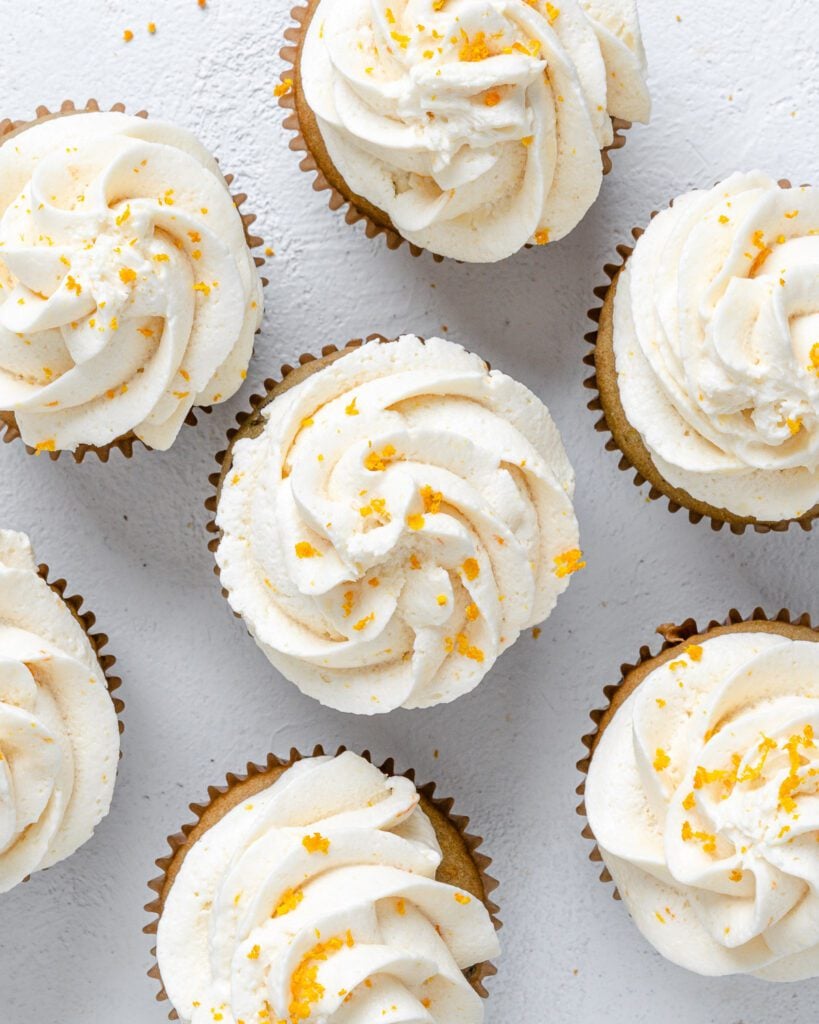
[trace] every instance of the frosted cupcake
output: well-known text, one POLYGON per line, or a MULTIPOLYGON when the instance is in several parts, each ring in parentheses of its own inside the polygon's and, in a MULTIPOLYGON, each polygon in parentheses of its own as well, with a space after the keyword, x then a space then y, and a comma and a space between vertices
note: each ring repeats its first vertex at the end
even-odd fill
POLYGON ((105 453, 114 445, 128 452, 135 439, 154 449, 168 449, 195 406, 209 407, 231 398, 243 381, 262 312, 261 286, 240 215, 215 160, 190 133, 163 122, 112 112, 66 110, 0 134, 0 411, 10 433, 38 452, 74 452, 79 458, 89 447, 105 453))
POLYGON ((448 702, 474 689, 521 631, 544 620, 582 561, 572 500, 574 477, 559 435, 547 409, 531 391, 452 342, 405 336, 394 342, 374 342, 308 362, 258 400, 220 459, 216 501, 209 502, 218 536, 212 545, 227 598, 273 665, 305 693, 336 709, 362 714, 384 713, 398 707, 417 708, 448 702))
POLYGON ((336 757, 316 756, 284 763, 271 756, 266 766, 249 766, 248 778, 232 777, 227 790, 213 790, 207 807, 196 808, 200 821, 171 839, 172 855, 159 862, 164 874, 151 885, 159 898, 148 907, 159 919, 145 930, 157 934, 157 966, 150 974, 160 980, 178 1018, 186 1024, 293 1021, 366 1023, 379 1020, 482 1024, 484 979, 496 971, 489 962, 499 951, 488 893, 495 884, 484 874, 488 859, 474 852, 477 845, 449 815, 450 802, 436 801, 429 786, 419 793, 411 777, 391 776, 391 762, 381 770, 348 751, 336 757))
MULTIPOLYGON (((119 685, 119 680, 107 680, 98 653, 106 638, 88 634, 94 616, 79 616, 80 598, 61 599, 63 584, 51 588, 37 568, 29 539, 24 535, 0 529, 0 783, 0 893, 8 891, 30 875, 66 859, 88 840, 111 805, 120 750, 117 711, 123 706, 108 693, 119 685)), ((114 659, 103 659, 109 668, 114 659)))
POLYGON ((283 104, 295 108, 295 119, 286 123, 301 133, 295 145, 309 152, 303 169, 319 171, 319 183, 335 189, 333 206, 350 203, 349 222, 366 217, 370 235, 385 230, 392 248, 405 239, 416 249, 469 262, 493 262, 512 255, 528 244, 544 244, 562 238, 578 224, 600 192, 607 148, 617 147, 613 129, 649 119, 650 103, 645 80, 645 60, 634 0, 567 0, 558 4, 528 0, 310 0, 306 9, 295 10, 302 27, 287 35, 297 45, 282 52, 294 68, 285 72, 283 104))
POLYGON ((751 974, 774 982, 819 977, 819 918, 816 911, 819 861, 819 637, 805 616, 793 624, 785 613, 769 622, 758 611, 750 622, 733 612, 727 624, 699 633, 692 621, 672 631, 661 655, 643 658, 611 693, 611 706, 599 715, 598 733, 586 739, 592 752, 585 788, 585 812, 600 854, 639 930, 658 951, 674 963, 702 975, 751 974))
POLYGON ((819 509, 819 193, 815 188, 788 188, 758 172, 734 175, 713 189, 690 192, 653 219, 620 270, 607 290, 595 342, 596 385, 606 426, 629 466, 652 485, 652 497, 666 495, 674 511, 685 506, 694 521, 708 516, 717 527, 727 522, 737 533, 748 527, 782 530, 795 521, 807 528, 819 509))

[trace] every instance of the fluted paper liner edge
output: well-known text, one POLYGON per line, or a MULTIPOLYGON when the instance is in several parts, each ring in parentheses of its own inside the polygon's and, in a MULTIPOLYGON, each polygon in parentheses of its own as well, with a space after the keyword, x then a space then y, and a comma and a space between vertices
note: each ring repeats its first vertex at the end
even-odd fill
MULTIPOLYGON (((202 803, 189 805, 195 820, 183 826, 179 832, 166 838, 171 852, 155 862, 161 873, 147 884, 154 897, 144 908, 153 918, 143 929, 144 934, 156 936, 166 896, 174 881, 169 879, 169 872, 178 866, 201 835, 212 826, 202 823, 206 813, 219 799, 266 773, 276 772, 276 779, 296 763, 306 758, 326 755, 324 748, 318 744, 309 755, 292 748, 286 760, 270 752, 264 764, 249 762, 243 775, 228 772, 224 786, 210 786, 207 791, 208 799, 202 803)), ((435 782, 416 787, 424 806, 434 809, 457 834, 465 852, 475 869, 475 877, 469 884, 455 883, 468 890, 486 906, 496 931, 503 927, 498 917, 499 907, 490 897, 500 884, 488 873, 493 861, 479 850, 484 840, 468 832, 469 818, 453 813, 454 799, 437 797, 435 782)), ((482 998, 488 998, 485 982, 497 973, 497 967, 487 960, 464 971, 465 977, 482 998)), ((156 1001, 168 1001, 154 947, 150 951, 154 962, 147 974, 160 985, 156 1001)), ((391 777, 396 774, 394 759, 390 758, 377 768, 391 777)), ((415 784, 415 771, 411 769, 400 773, 415 784)), ((180 1019, 173 1007, 168 1014, 169 1021, 180 1019)), ((371 752, 365 750, 361 756, 373 764, 371 752)), ((437 874, 447 870, 446 856, 437 874)), ((346 750, 342 745, 336 752, 336 757, 346 750)), ((233 806, 244 798, 238 796, 233 806)))
MULTIPOLYGON (((52 111, 45 105, 37 106, 33 120, 0 119, 0 146, 16 133, 29 129, 39 123, 59 117, 80 113, 99 112, 103 110, 97 100, 91 98, 80 108, 71 100, 64 100, 57 111, 52 111)), ((135 445, 140 445, 147 450, 153 450, 131 432, 115 439, 105 446, 79 445, 75 452, 66 452, 78 464, 82 463, 87 455, 94 454, 102 463, 107 463, 112 451, 119 451, 125 458, 131 459, 135 445)), ((249 230, 257 218, 255 214, 242 212, 241 208, 249 197, 244 193, 230 193, 241 218, 247 244, 251 253, 265 244, 264 240, 249 230)), ((0 411, 0 439, 7 444, 20 439, 20 432, 13 411, 0 411)), ((196 406, 191 409, 184 422, 189 426, 195 426, 198 422, 196 413, 210 414, 214 406, 196 406)), ((57 461, 64 452, 60 451, 41 453, 26 444, 26 451, 31 455, 47 454, 52 461, 57 461)), ((124 103, 115 103, 107 111, 121 113, 127 113, 124 103)), ((266 261, 260 256, 254 256, 255 267, 261 268, 266 261)), ((234 179, 234 174, 225 174, 224 179, 229 189, 234 179)), ((148 111, 140 110, 133 116, 148 119, 148 111)), ((262 276, 262 282, 265 287, 269 282, 262 276)))

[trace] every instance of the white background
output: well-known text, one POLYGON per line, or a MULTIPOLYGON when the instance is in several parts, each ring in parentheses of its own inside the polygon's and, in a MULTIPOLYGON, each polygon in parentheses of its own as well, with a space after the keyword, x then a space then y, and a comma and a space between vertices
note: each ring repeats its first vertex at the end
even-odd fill
POLYGON ((488 1009, 488 1022, 567 1022, 751 1024, 815 1018, 819 981, 782 988, 749 979, 704 980, 664 963, 645 943, 590 864, 575 809, 576 763, 590 708, 601 705, 601 690, 663 621, 724 616, 730 607, 819 612, 815 591, 817 538, 798 529, 782 535, 715 533, 647 500, 604 449, 583 389, 586 311, 616 243, 675 194, 753 166, 801 182, 817 181, 819 13, 813 0, 641 0, 655 107, 652 126, 633 129, 594 210, 568 239, 491 266, 464 266, 390 252, 332 212, 299 168, 272 94, 289 6, 284 0, 211 0, 203 13, 194 0, 0 0, 0 116, 30 117, 36 104, 95 98, 172 119, 200 134, 245 191, 276 257, 269 261, 266 320, 244 392, 194 430, 185 428, 172 452, 83 464, 28 457, 19 442, 0 450, 0 523, 31 533, 39 556, 88 600, 117 657, 126 705, 124 751, 112 812, 81 852, 0 899, 0 1023, 5 1024, 160 1024, 170 1007, 155 1004, 143 903, 166 837, 190 817, 186 806, 248 761, 319 742, 370 749, 436 780, 483 836, 501 881, 504 955, 488 1009), (221 598, 205 536, 207 479, 228 425, 263 378, 300 353, 374 331, 440 334, 456 339, 531 386, 553 411, 577 471, 577 510, 589 568, 575 577, 538 640, 522 636, 475 693, 447 707, 364 720, 323 709, 275 674, 221 598))

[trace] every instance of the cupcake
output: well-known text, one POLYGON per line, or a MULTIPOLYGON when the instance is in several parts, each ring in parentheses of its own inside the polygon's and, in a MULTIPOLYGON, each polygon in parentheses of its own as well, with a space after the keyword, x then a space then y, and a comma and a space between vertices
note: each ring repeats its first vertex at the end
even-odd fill
POLYGON ((425 1021, 446 1024, 483 1022, 483 980, 496 971, 489 961, 499 953, 490 892, 496 885, 484 872, 490 861, 475 851, 480 841, 463 833, 467 821, 450 816, 451 801, 435 800, 432 786, 418 791, 411 776, 394 776, 391 761, 381 770, 351 752, 302 759, 296 754, 286 763, 270 755, 266 766, 249 766, 247 777, 229 776, 227 789, 210 789, 210 803, 194 809, 198 821, 170 840, 171 856, 157 862, 164 873, 150 885, 159 897, 146 908, 159 917, 145 931, 156 934, 156 967, 149 973, 160 981, 177 1017, 185 1024, 294 1021, 316 1022, 425 1021))
POLYGON ((333 208, 349 203, 348 222, 366 218, 370 235, 385 231, 392 249, 405 239, 413 248, 471 263, 497 262, 529 244, 544 244, 562 238, 577 225, 599 194, 608 150, 623 144, 614 132, 649 118, 650 102, 645 79, 645 62, 635 0, 561 0, 560 5, 534 0, 313 0, 294 12, 301 26, 287 34, 292 43, 281 55, 290 64, 277 91, 296 114, 285 124, 300 133, 293 146, 309 152, 302 169, 318 172, 318 186, 334 189, 333 208))
POLYGON ((228 452, 219 454, 220 473, 211 478, 218 492, 206 505, 215 515, 213 550, 226 597, 273 665, 305 693, 338 710, 362 714, 384 713, 399 707, 420 708, 454 700, 479 684, 499 656, 525 629, 546 619, 573 572, 583 567, 572 500, 574 477, 559 435, 547 409, 531 391, 452 342, 409 335, 392 342, 373 342, 312 360, 274 384, 232 435, 228 452))
POLYGON ((608 430, 624 457, 621 467, 636 469, 638 482, 649 481, 652 497, 667 496, 673 512, 684 506, 694 522, 708 516, 717 529, 726 523, 737 533, 752 525, 759 530, 780 530, 795 522, 807 529, 819 510, 819 275, 819 191, 810 187, 794 189, 756 172, 734 175, 713 189, 690 192, 653 219, 632 250, 620 249, 626 260, 623 268, 607 267, 612 283, 600 293, 604 299, 597 332, 591 335, 596 376, 588 383, 600 393, 590 407, 604 411, 600 427, 608 430))
POLYGON ((121 112, 65 109, 55 116, 43 111, 36 121, 0 130, 0 416, 8 428, 7 439, 18 436, 35 452, 73 452, 79 461, 90 448, 106 457, 113 446, 129 454, 135 439, 157 450, 168 449, 196 405, 208 407, 231 398, 243 381, 262 314, 261 286, 243 221, 215 160, 190 133, 163 122, 121 112))
POLYGON ((123 705, 110 694, 119 686, 119 680, 106 678, 105 670, 115 659, 98 655, 108 638, 88 634, 95 617, 78 613, 83 600, 75 597, 63 599, 64 581, 48 585, 45 566, 37 568, 29 539, 22 534, 0 529, 0 799, 0 893, 8 891, 32 874, 66 859, 88 840, 111 805, 120 750, 117 714, 123 705))
POLYGON ((637 667, 625 666, 621 684, 606 691, 611 706, 593 716, 600 726, 586 741, 591 757, 579 766, 586 770, 585 813, 600 855, 636 925, 648 941, 671 962, 702 975, 750 974, 773 982, 819 977, 819 919, 816 894, 819 878, 819 635, 805 616, 792 623, 786 612, 771 622, 759 610, 746 622, 734 611, 725 625, 712 624, 702 633, 690 619, 683 627, 662 629, 668 639, 660 654, 652 657, 645 647, 637 667))

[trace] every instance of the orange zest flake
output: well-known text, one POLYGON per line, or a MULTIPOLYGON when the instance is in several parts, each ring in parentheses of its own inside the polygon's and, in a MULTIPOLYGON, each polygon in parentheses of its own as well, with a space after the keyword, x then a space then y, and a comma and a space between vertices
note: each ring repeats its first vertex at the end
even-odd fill
POLYGON ((729 874, 729 880, 734 883, 738 883, 742 881, 744 876, 744 872, 740 869, 733 869, 729 874))
POLYGON ((819 371, 819 342, 812 344, 810 352, 810 356, 811 366, 808 368, 819 371))
POLYGON ((307 541, 300 541, 295 544, 294 548, 296 555, 299 559, 304 559, 318 557, 322 557, 322 553, 315 548, 312 544, 307 541))
POLYGON ((783 838, 787 833, 791 831, 791 827, 788 825, 784 825, 781 829, 777 836, 777 840, 783 838))
POLYGON ((147 29, 148 33, 152 35, 156 33, 156 26, 155 22, 149 22, 147 25, 147 29))
POLYGON ((472 902, 472 898, 464 893, 456 892, 454 896, 455 901, 461 905, 467 905, 472 902))
POLYGON ((43 452, 54 452, 56 449, 56 443, 55 439, 49 439, 35 444, 35 451, 37 455, 43 452))
POLYGON ((282 895, 280 900, 273 913, 272 917, 276 918, 285 916, 295 910, 303 900, 304 896, 302 889, 287 889, 282 895))
POLYGON ((247 959, 251 960, 255 960, 259 958, 261 950, 261 947, 256 943, 247 954, 247 959))
POLYGON ((78 297, 82 292, 82 286, 72 275, 68 275, 65 282, 66 290, 75 292, 78 297))
POLYGON ((153 261, 160 263, 164 262, 168 262, 170 258, 169 255, 162 253, 158 253, 153 256, 153 261))
POLYGON ((653 767, 656 772, 662 772, 670 766, 671 762, 670 758, 666 751, 659 747, 656 751, 655 758, 653 762, 653 767))
POLYGON ((368 580, 368 585, 374 588, 380 586, 380 581, 378 577, 373 577, 368 580))
POLYGON ((694 831, 688 819, 682 824, 681 835, 683 841, 688 842, 696 841, 700 843, 704 852, 713 854, 716 850, 716 836, 700 831, 694 831))
POLYGON ((318 972, 319 964, 326 961, 345 946, 352 948, 355 944, 351 931, 347 930, 345 938, 335 937, 325 942, 321 942, 308 951, 291 976, 290 992, 291 1000, 288 1009, 292 1024, 306 1020, 312 1016, 312 1006, 323 998, 325 990, 318 980, 318 972))
POLYGON ((314 421, 313 417, 305 417, 300 424, 300 428, 304 429, 309 427, 313 425, 314 421))
POLYGON ((416 513, 407 516, 407 524, 410 529, 416 531, 423 529, 425 522, 423 515, 416 513))
POLYGON ((117 226, 120 226, 128 221, 131 215, 130 205, 126 205, 125 209, 115 218, 115 222, 117 226))
POLYGON ((307 835, 303 837, 302 842, 303 847, 311 854, 320 853, 328 855, 330 846, 330 840, 317 832, 311 836, 307 835))
POLYGON ((535 241, 538 246, 543 246, 549 244, 550 240, 550 231, 546 228, 538 230, 535 234, 535 241))
POLYGON ((109 327, 111 331, 117 331, 119 328, 119 323, 117 317, 112 317, 109 323, 109 327))
POLYGON ((375 612, 372 612, 354 624, 353 629, 358 632, 363 631, 369 623, 373 622, 375 618, 375 612))
POLYGON ((342 605, 342 609, 344 617, 349 617, 355 602, 355 596, 354 591, 345 591, 343 596, 344 598, 342 605))
POLYGON ((382 450, 380 454, 375 451, 370 451, 364 460, 364 465, 366 469, 372 472, 384 471, 389 464, 393 461, 397 453, 395 447, 388 443, 382 450))
POLYGON ((665 700, 661 698, 655 698, 655 701, 658 707, 658 708, 663 709, 666 705, 667 704, 666 700, 665 700))
POLYGON ((445 606, 448 602, 448 597, 444 594, 439 594, 436 599, 439 606, 445 606))
POLYGON ((195 284, 194 289, 195 292, 199 292, 206 296, 209 296, 211 292, 211 287, 206 282, 202 281, 195 284))
POLYGON ((421 570, 421 563, 417 555, 413 553, 410 556, 409 562, 411 570, 421 570))
POLYGON ((787 418, 786 421, 790 434, 794 436, 799 433, 803 425, 801 417, 794 418, 787 418))
POLYGON ((560 14, 560 9, 548 1, 546 4, 546 11, 548 20, 550 24, 554 24, 560 14))
POLYGON ((521 138, 521 144, 525 147, 531 146, 534 140, 534 135, 529 135, 521 138))
POLYGON ((684 799, 682 802, 682 806, 687 812, 695 808, 696 802, 696 798, 695 794, 692 790, 684 799))
POLYGON ((487 59, 492 55, 487 44, 484 31, 478 31, 470 41, 466 33, 461 30, 465 41, 460 51, 459 56, 460 60, 464 62, 478 62, 487 59))
POLYGON ((685 648, 685 653, 695 662, 699 662, 702 658, 703 650, 702 646, 694 644, 695 645, 690 645, 685 648))
POLYGON ((388 23, 392 25, 396 25, 396 20, 393 12, 391 8, 387 7, 385 10, 385 16, 388 23))
POLYGON ((488 107, 493 107, 497 105, 501 102, 501 95, 499 91, 494 89, 486 92, 484 99, 484 104, 488 107))
POLYGON ((679 669, 687 667, 687 663, 682 660, 674 660, 669 665, 669 669, 672 671, 676 671, 679 669))
POLYGON ((126 43, 128 43, 132 41, 134 37, 133 31, 129 29, 125 29, 123 33, 123 38, 126 43))
POLYGON ((555 568, 554 573, 556 577, 563 578, 576 572, 586 567, 586 563, 583 559, 583 555, 580 549, 575 548, 562 553, 554 557, 555 568))
POLYGON ((718 217, 719 223, 724 225, 730 223, 730 218, 723 214, 718 217))
POLYGON ((802 734, 795 734, 789 738, 784 747, 788 754, 789 760, 789 774, 782 782, 779 789, 779 807, 789 814, 795 814, 797 807, 795 797, 802 784, 811 773, 816 774, 815 769, 800 777, 799 770, 802 765, 802 758, 799 752, 800 748, 809 749, 815 749, 814 734, 813 727, 807 724, 802 734))
POLYGON ((185 398, 189 396, 190 392, 188 391, 182 391, 176 390, 172 392, 174 397, 181 401, 185 398))
POLYGON ((409 36, 405 35, 394 30, 390 32, 391 39, 398 43, 401 48, 406 49, 410 40, 409 36))
POLYGON ((142 327, 137 329, 139 334, 146 338, 150 338, 154 336, 154 331, 150 328, 142 327))
POLYGON ((749 277, 753 278, 765 262, 772 251, 770 247, 765 243, 763 230, 756 230, 752 237, 752 243, 759 251, 757 255, 754 259, 749 270, 749 277))
POLYGON ((406 912, 406 903, 403 898, 399 898, 396 902, 396 911, 399 916, 405 916, 406 912))
POLYGON ((467 580, 473 581, 480 575, 480 567, 478 562, 473 556, 465 560, 461 568, 467 580))
POLYGON ((426 485, 421 488, 420 494, 424 505, 425 514, 435 514, 439 512, 443 497, 441 492, 433 490, 431 486, 426 485))
POLYGON ((122 282, 126 284, 131 283, 136 280, 137 276, 136 272, 132 268, 124 267, 119 270, 119 277, 122 282))
POLYGON ((462 633, 458 633, 453 637, 448 637, 444 638, 444 646, 447 653, 453 653, 456 651, 460 655, 480 663, 484 661, 485 657, 484 652, 479 648, 470 644, 466 635, 462 633))
POLYGON ((471 622, 473 622, 477 620, 479 616, 479 610, 476 604, 471 603, 466 606, 465 613, 466 619, 471 622))
POLYGON ((359 411, 356 406, 357 399, 354 397, 350 403, 345 407, 345 414, 349 416, 355 416, 359 415, 359 411))

